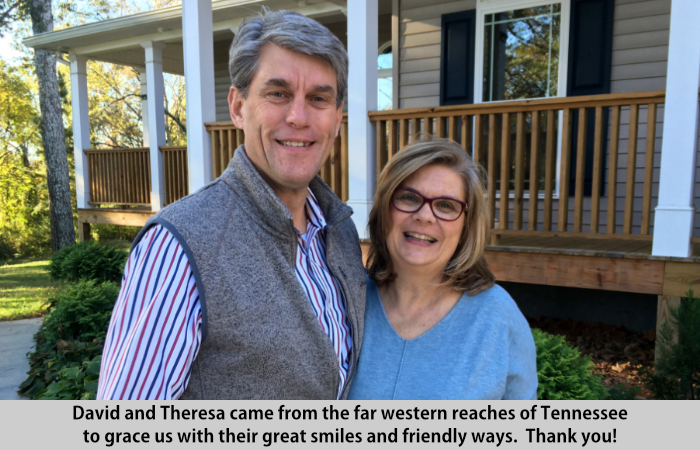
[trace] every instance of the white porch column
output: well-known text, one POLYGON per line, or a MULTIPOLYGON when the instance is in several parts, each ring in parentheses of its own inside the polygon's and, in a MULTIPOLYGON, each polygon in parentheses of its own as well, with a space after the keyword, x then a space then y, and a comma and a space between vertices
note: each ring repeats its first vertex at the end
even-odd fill
POLYGON ((86 56, 69 54, 71 79, 71 96, 72 108, 75 172, 76 182, 77 208, 82 209, 89 208, 88 202, 90 201, 88 163, 84 150, 89 149, 91 145, 90 136, 88 95, 87 84, 86 64, 88 59, 86 56))
POLYGON ((350 63, 349 76, 348 103, 349 153, 349 204, 355 212, 353 218, 360 238, 369 238, 367 226, 376 184, 376 143, 375 128, 368 119, 368 111, 377 110, 377 83, 378 73, 377 58, 378 46, 378 0, 354 0, 348 3, 347 21, 348 25, 348 50, 350 63))
POLYGON ((165 46, 162 42, 149 41, 141 44, 145 51, 147 87, 147 105, 149 130, 148 135, 148 143, 144 142, 150 149, 151 181, 151 207, 154 212, 162 209, 165 199, 163 157, 158 147, 165 146, 164 84, 162 65, 162 51, 165 46))
POLYGON ((148 145, 149 139, 149 128, 148 111, 147 88, 147 75, 145 67, 138 67, 137 69, 139 73, 140 83, 141 106, 143 137, 144 146, 148 145))
POLYGON ((690 239, 692 235, 694 209, 693 202, 693 191, 698 133, 698 90, 700 86, 700 28, 697 23, 700 12, 700 3, 696 0, 673 0, 671 15, 663 141, 659 189, 659 200, 655 212, 652 255, 686 257, 691 255, 690 239))
POLYGON ((212 0, 183 0, 183 47, 185 68, 188 166, 189 180, 189 193, 195 192, 213 179, 212 167, 211 138, 204 126, 205 122, 216 122, 213 44, 212 0))

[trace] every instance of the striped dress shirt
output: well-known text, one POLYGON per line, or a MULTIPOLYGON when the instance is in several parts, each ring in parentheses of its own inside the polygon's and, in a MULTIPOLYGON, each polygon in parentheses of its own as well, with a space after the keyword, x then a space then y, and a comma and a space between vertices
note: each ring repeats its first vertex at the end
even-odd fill
MULTIPOLYGON (((192 365, 200 346, 202 314, 199 296, 190 264, 179 242, 162 225, 155 225, 146 233, 132 251, 126 265, 120 293, 114 308, 104 347, 97 399, 177 399, 186 389, 192 365)), ((327 266, 324 230, 326 223, 313 194, 309 191, 306 206, 308 225, 305 235, 297 231, 298 244, 295 267, 296 275, 307 295, 321 327, 331 340, 338 360, 340 381, 338 394, 339 398, 347 380, 352 342, 351 330, 348 322, 343 291, 327 266)))

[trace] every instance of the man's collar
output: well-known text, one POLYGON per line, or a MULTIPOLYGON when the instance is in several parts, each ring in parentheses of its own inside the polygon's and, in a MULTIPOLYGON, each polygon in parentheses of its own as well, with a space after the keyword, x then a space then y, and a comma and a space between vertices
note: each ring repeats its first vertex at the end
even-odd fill
MULTIPOLYGON (((284 236, 288 235, 293 218, 291 212, 261 176, 248 157, 243 147, 241 145, 235 152, 233 157, 221 178, 237 195, 242 207, 251 217, 255 221, 265 228, 269 228, 270 232, 284 236)), ((309 188, 321 211, 326 225, 332 227, 349 217, 352 213, 352 209, 339 200, 330 188, 323 181, 319 176, 315 176, 309 184, 309 188)))

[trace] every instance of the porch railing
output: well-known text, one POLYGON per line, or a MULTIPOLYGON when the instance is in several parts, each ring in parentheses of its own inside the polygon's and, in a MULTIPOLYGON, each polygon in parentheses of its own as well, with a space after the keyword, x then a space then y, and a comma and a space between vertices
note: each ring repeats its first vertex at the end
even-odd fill
POLYGON ((145 206, 151 204, 150 194, 151 186, 149 148, 135 148, 133 149, 93 149, 85 150, 88 162, 90 205, 104 205, 145 206))
MULTIPOLYGON (((333 190, 340 199, 347 203, 349 197, 348 190, 348 130, 347 115, 344 115, 340 133, 336 141, 329 157, 320 171, 319 175, 333 190)), ((225 170, 235 151, 244 141, 244 132, 234 126, 232 122, 217 122, 205 124, 207 131, 211 134, 212 144, 213 177, 217 178, 225 170)))
POLYGON ((485 168, 492 235, 528 235, 651 240, 651 224, 654 160, 657 145, 656 126, 660 106, 666 100, 664 91, 647 92, 490 103, 485 104, 370 112, 370 121, 376 122, 377 168, 379 172, 391 157, 408 143, 432 134, 458 141, 474 159, 485 168), (592 179, 585 187, 586 153, 587 146, 592 150, 592 179), (644 146, 643 156, 639 151, 642 138, 644 146), (646 128, 646 134, 640 133, 640 125, 646 128), (636 183, 642 173, 642 182, 636 183), (586 145, 591 138, 594 144, 586 145))
MULTIPOLYGON (((494 235, 566 236, 644 240, 651 240, 655 185, 654 164, 659 161, 657 126, 663 113, 664 91, 649 92, 427 108, 370 112, 370 120, 377 125, 377 169, 381 170, 390 157, 406 145, 429 134, 450 138, 460 143, 473 158, 484 167, 492 231, 494 235)), ((85 150, 88 160, 90 205, 150 206, 150 161, 148 148, 133 149, 85 150)), ((166 205, 188 194, 187 147, 162 147, 166 205)), ((330 157, 319 174, 345 202, 348 198, 348 126, 346 116, 330 157)), ((217 177, 223 172, 237 147, 243 142, 244 134, 229 121, 205 124, 212 138, 213 175, 217 177)))
POLYGON ((189 194, 188 177, 188 171, 187 146, 165 146, 159 148, 163 155, 164 180, 165 190, 165 200, 164 204, 167 205, 189 194))
MULTIPOLYGON (((133 149, 91 149, 83 151, 88 156, 88 165, 90 198, 89 205, 151 206, 151 180, 149 148, 135 148, 133 149)), ((177 147, 160 147, 163 157, 165 194, 165 206, 183 197, 188 195, 187 150, 186 145, 177 147)))

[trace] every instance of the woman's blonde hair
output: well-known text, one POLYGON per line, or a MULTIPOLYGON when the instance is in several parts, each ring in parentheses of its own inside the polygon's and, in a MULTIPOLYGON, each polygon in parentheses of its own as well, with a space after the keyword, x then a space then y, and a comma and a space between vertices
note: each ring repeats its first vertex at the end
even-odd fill
POLYGON ((453 170, 462 178, 465 188, 465 197, 467 205, 463 230, 458 246, 444 270, 445 279, 443 284, 473 295, 494 285, 496 279, 489 268, 484 256, 488 233, 489 216, 487 204, 484 197, 484 188, 482 178, 483 170, 472 159, 462 147, 452 141, 442 139, 433 138, 408 145, 392 157, 380 174, 373 207, 370 213, 368 226, 371 240, 367 263, 369 277, 379 285, 393 280, 395 275, 386 242, 391 225, 390 211, 394 191, 408 178, 420 169, 429 165, 441 165, 453 170))

